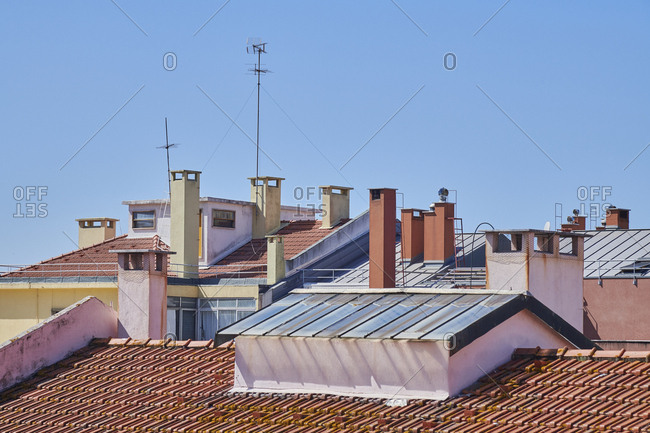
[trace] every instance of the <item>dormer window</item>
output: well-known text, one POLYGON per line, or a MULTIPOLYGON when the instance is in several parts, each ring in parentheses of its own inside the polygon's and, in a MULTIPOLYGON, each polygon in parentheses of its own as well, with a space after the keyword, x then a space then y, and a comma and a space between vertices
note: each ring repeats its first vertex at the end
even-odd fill
POLYGON ((149 211, 134 211, 132 214, 132 227, 135 229, 146 229, 155 227, 155 210, 149 211))
POLYGON ((235 211, 222 210, 216 209, 212 209, 212 227, 229 228, 235 228, 235 211))

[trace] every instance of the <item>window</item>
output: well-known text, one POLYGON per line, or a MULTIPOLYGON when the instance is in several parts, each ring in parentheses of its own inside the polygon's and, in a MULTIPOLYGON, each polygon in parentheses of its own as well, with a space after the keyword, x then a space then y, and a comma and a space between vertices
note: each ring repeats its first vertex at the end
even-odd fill
POLYGON ((135 229, 154 228, 155 224, 155 211, 151 210, 152 211, 134 211, 132 215, 132 227, 135 229))
POLYGON ((212 227, 235 228, 235 211, 231 211, 214 209, 212 211, 212 227))
POLYGON ((179 297, 167 297, 167 329, 168 337, 174 336, 177 340, 196 339, 197 298, 179 297))
POLYGON ((200 300, 200 318, 199 339, 204 340, 213 339, 217 331, 226 327, 237 321, 246 317, 256 311, 256 300, 253 298, 208 298, 200 300))

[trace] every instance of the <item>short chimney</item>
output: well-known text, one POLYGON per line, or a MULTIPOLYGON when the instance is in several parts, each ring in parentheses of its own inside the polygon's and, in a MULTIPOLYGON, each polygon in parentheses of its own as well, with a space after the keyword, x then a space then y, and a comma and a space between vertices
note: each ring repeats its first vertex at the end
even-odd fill
POLYGON ((350 192, 353 188, 339 186, 328 185, 324 186, 320 186, 322 197, 322 223, 321 228, 326 229, 333 228, 343 220, 349 218, 350 192))
POLYGON ((424 212, 424 262, 445 262, 455 256, 455 241, 454 216, 455 206, 453 202, 436 202, 431 211, 424 212))
POLYGON ((134 249, 126 249, 124 250, 110 250, 109 253, 118 253, 118 337, 123 338, 129 337, 133 339, 162 339, 166 333, 167 321, 167 256, 170 252, 160 250, 134 249))
POLYGON ((605 229, 629 229, 629 209, 616 208, 615 206, 611 206, 606 210, 605 225, 605 229))
POLYGON ((285 178, 264 176, 266 177, 248 178, 251 182, 251 202, 255 203, 253 218, 252 236, 256 239, 260 239, 278 230, 280 226, 281 208, 281 183, 285 178))
POLYGON ((380 188, 378 189, 370 189, 369 223, 370 227, 369 240, 369 288, 395 288, 396 232, 396 189, 388 188, 380 188))
POLYGON ((272 235, 267 237, 267 285, 274 285, 285 277, 286 265, 284 255, 284 236, 272 235))
POLYGON ((170 238, 171 248, 176 254, 175 263, 180 264, 177 268, 180 277, 190 278, 198 272, 199 252, 199 209, 200 171, 182 170, 181 171, 171 171, 171 234, 170 238))
POLYGON ((568 233, 537 230, 513 230, 507 231, 491 230, 486 232, 486 289, 506 294, 510 292, 519 293, 529 293, 581 332, 583 328, 583 284, 584 262, 584 240, 586 235, 581 233, 568 233), (560 245, 564 246, 560 253, 560 245))
POLYGON ((402 260, 407 261, 414 261, 422 258, 424 250, 424 211, 417 209, 401 209, 401 249, 402 260))
POLYGON ((114 238, 116 234, 116 223, 119 219, 109 218, 82 218, 76 220, 79 224, 78 248, 85 248, 105 241, 114 238))
POLYGON ((586 230, 586 217, 580 215, 580 211, 574 208, 572 216, 567 217, 567 223, 561 225, 561 231, 565 232, 569 232, 579 230, 586 230))

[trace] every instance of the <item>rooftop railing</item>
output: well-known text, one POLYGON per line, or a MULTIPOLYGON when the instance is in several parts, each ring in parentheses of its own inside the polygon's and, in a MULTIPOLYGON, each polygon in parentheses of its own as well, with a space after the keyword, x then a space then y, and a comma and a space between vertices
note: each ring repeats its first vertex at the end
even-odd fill
POLYGON ((48 264, 26 265, 16 265, 0 264, 0 282, 17 279, 27 279, 31 280, 36 279, 58 279, 70 277, 108 277, 113 278, 117 276, 118 268, 117 263, 60 263, 48 264))

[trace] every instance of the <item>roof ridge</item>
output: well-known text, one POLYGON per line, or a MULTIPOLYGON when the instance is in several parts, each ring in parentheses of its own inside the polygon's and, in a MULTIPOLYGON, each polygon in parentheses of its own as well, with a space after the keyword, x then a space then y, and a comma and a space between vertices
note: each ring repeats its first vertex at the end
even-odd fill
POLYGON ((650 362, 650 351, 628 351, 622 347, 620 350, 597 350, 596 348, 588 349, 570 349, 566 348, 554 349, 543 349, 537 347, 535 348, 517 348, 513 354, 513 357, 520 358, 566 358, 585 359, 600 360, 637 361, 642 360, 646 362, 650 362))
POLYGON ((67 252, 41 261, 31 265, 26 266, 19 270, 23 270, 38 266, 38 265, 47 264, 47 262, 65 257, 73 254, 78 253, 97 246, 123 238, 127 237, 129 234, 122 234, 124 235, 117 236, 92 245, 67 252))
MULTIPOLYGON (((149 338, 145 339, 133 339, 129 337, 125 338, 98 339, 93 341, 97 345, 115 346, 160 347, 170 348, 173 347, 196 348, 214 348, 214 342, 211 338, 210 340, 194 341, 190 339, 184 340, 175 340, 171 338, 164 339, 153 339, 149 338)), ((218 348, 225 349, 230 349, 230 346, 223 345, 218 348)), ((234 351, 234 346, 232 348, 234 351)))

